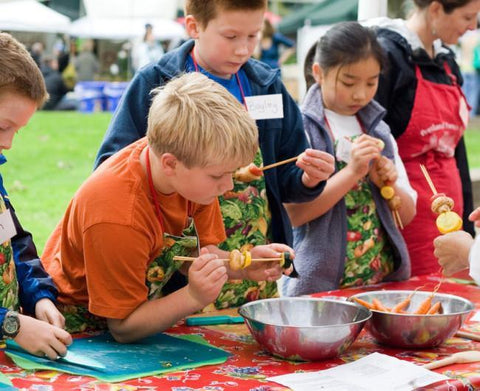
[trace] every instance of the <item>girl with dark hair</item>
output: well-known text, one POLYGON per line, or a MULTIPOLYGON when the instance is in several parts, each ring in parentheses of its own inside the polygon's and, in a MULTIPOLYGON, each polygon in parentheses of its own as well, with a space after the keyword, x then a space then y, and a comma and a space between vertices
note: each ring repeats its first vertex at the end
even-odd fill
POLYGON ((296 279, 285 277, 282 292, 289 297, 333 289, 377 283, 381 281, 407 279, 410 275, 410 263, 406 247, 387 202, 381 195, 380 189, 388 184, 394 192, 397 211, 402 224, 406 225, 414 217, 416 194, 410 186, 394 140, 387 125, 382 120, 385 110, 373 100, 384 61, 382 50, 373 31, 355 22, 346 22, 333 26, 310 51, 306 61, 306 80, 310 85, 302 109, 305 128, 313 148, 328 152, 336 156, 336 171, 329 179, 322 194, 311 202, 286 205, 294 228, 295 266, 300 276, 296 279))
POLYGON ((453 51, 445 45, 456 44, 461 36, 468 30, 474 30, 477 26, 477 19, 480 8, 480 0, 414 0, 415 9, 407 20, 382 18, 368 22, 377 26, 378 39, 387 55, 389 69, 381 74, 376 99, 388 110, 385 119, 397 141, 399 151, 411 183, 418 194, 417 214, 411 224, 402 231, 412 262, 412 276, 439 272, 439 266, 435 258, 433 240, 438 234, 435 222, 436 215, 431 212, 432 193, 420 168, 420 164, 425 165, 438 192, 444 193, 455 201, 454 211, 463 217, 464 229, 473 235, 473 224, 467 219, 473 208, 471 183, 463 135, 469 121, 469 109, 460 87, 463 81, 453 51))

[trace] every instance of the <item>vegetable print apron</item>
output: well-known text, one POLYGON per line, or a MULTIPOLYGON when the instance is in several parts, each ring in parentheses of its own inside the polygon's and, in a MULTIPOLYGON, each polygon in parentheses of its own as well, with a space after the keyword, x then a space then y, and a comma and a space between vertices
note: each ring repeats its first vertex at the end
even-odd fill
MULTIPOLYGON (((267 232, 271 219, 265 187, 265 179, 263 175, 257 180, 246 183, 234 179, 234 189, 219 197, 220 204, 227 237, 225 241, 218 246, 223 250, 230 251, 237 249, 241 251, 248 250, 257 245, 263 245, 271 242, 267 232)), ((212 310, 239 306, 249 301, 279 296, 276 282, 241 280, 229 280, 223 287, 221 292, 214 302, 202 311, 207 312, 212 310)), ((242 102, 247 110, 244 91, 239 77, 236 72, 235 77, 239 86, 242 102)), ((254 162, 257 166, 261 166, 263 161, 260 149, 256 155, 254 162)), ((199 69, 192 49, 191 55, 195 69, 198 73, 199 69)))
MULTIPOLYGON (((0 306, 13 310, 19 310, 19 304, 18 299, 19 289, 17 280, 16 271, 13 255, 13 251, 10 239, 0 244, 0 290, 1 294, 0 299, 0 306)), ((0 194, 0 213, 4 213, 6 210, 6 206, 3 198, 0 194)))
POLYGON ((453 85, 445 85, 431 82, 423 78, 420 68, 416 65, 417 88, 411 118, 405 131, 397 140, 400 155, 404 163, 411 185, 418 192, 417 213, 413 220, 402 232, 407 245, 411 260, 412 276, 431 273, 439 271, 440 267, 434 255, 433 239, 440 234, 435 224, 436 216, 430 209, 432 192, 420 168, 420 164, 424 164, 438 193, 444 193, 453 199, 455 204, 453 210, 462 216, 463 210, 462 184, 454 156, 455 149, 468 123, 468 106, 461 90, 447 63, 443 63, 445 70, 452 80, 453 85))
MULTIPOLYGON (((154 187, 150 169, 149 150, 147 146, 146 159, 147 171, 150 193, 153 199, 154 204, 157 217, 164 233, 164 246, 159 254, 148 267, 146 273, 146 284, 149 289, 148 294, 148 300, 153 300, 162 297, 162 289, 171 277, 182 265, 184 261, 174 261, 173 257, 177 255, 184 256, 199 256, 199 242, 198 237, 193 219, 189 217, 185 227, 181 235, 172 235, 164 231, 164 223, 157 196, 154 187)), ((107 329, 106 319, 90 314, 87 308, 83 306, 62 305, 61 311, 64 315, 66 320, 66 330, 72 333, 90 330, 107 329)), ((188 207, 190 216, 191 205, 189 202, 188 207)))

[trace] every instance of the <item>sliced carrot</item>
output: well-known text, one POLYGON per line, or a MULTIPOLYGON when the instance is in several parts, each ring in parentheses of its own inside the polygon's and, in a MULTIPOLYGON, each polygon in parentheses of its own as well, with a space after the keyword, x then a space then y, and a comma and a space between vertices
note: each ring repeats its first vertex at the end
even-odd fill
POLYGON ((352 298, 352 299, 359 304, 371 310, 373 310, 375 309, 374 305, 362 299, 355 297, 352 298))
POLYGON ((435 314, 442 313, 442 306, 441 302, 437 302, 433 304, 427 313, 428 314, 435 314))
POLYGON ((373 300, 372 298, 372 303, 374 306, 376 310, 384 312, 390 312, 390 310, 386 307, 383 304, 379 299, 374 298, 373 300))

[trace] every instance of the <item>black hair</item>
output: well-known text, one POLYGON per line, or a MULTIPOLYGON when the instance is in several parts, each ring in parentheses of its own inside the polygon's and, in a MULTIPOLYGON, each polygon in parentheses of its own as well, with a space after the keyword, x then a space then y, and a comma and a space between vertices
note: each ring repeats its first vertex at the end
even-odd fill
POLYGON ((380 65, 380 69, 383 69, 385 64, 385 56, 382 48, 377 40, 375 31, 371 28, 363 26, 357 22, 341 22, 332 27, 310 48, 305 58, 304 69, 305 80, 308 88, 315 83, 312 73, 312 65, 317 62, 325 73, 332 68, 351 64, 372 57, 376 59, 380 65))
POLYGON ((414 0, 414 3, 418 8, 423 9, 427 7, 434 1, 436 1, 440 3, 443 7, 445 13, 449 14, 453 12, 456 8, 459 8, 464 6, 471 2, 473 0, 414 0))

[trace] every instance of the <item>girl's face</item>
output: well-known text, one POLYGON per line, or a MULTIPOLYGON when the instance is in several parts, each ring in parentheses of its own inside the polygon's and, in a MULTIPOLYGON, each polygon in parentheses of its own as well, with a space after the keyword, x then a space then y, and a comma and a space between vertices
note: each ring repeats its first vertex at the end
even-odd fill
POLYGON ((323 101, 324 107, 337 113, 343 115, 355 115, 359 110, 367 105, 373 98, 377 90, 379 77, 381 71, 379 62, 373 57, 370 57, 348 65, 341 65, 331 68, 326 72, 315 62, 312 68, 314 78, 321 87, 323 101))
POLYGON ((475 30, 477 27, 477 18, 480 11, 480 0, 473 0, 463 6, 456 8, 449 14, 445 13, 442 5, 437 2, 433 2, 431 6, 432 18, 432 26, 438 38, 440 38, 445 44, 457 44, 460 37, 468 30, 475 30))

